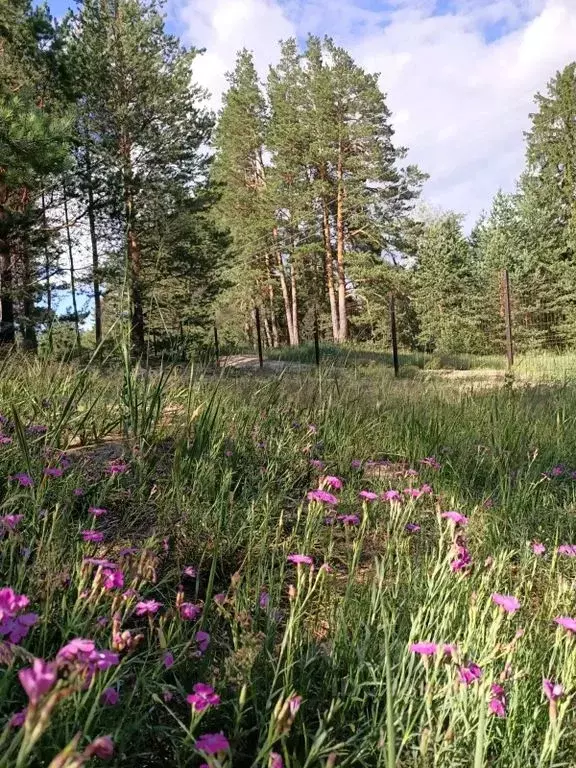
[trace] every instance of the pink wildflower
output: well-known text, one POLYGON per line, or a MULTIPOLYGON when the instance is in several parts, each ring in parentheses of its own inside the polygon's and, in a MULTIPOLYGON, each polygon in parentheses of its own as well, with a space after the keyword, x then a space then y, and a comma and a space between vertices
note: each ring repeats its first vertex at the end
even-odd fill
POLYGON ((119 589, 124 586, 124 577, 122 571, 118 570, 108 570, 104 572, 104 586, 106 590, 119 589))
POLYGON ((468 518, 456 511, 449 511, 441 514, 441 517, 447 519, 455 525, 465 526, 468 522, 468 518))
POLYGON ((313 558, 302 554, 292 554, 287 557, 288 562, 298 565, 313 565, 313 558))
POLYGON ((227 751, 229 748, 229 743, 226 737, 221 733, 216 733, 212 734, 204 734, 197 739, 195 743, 196 749, 207 755, 212 755, 227 751))
POLYGON ((543 692, 547 699, 552 702, 558 699, 564 695, 564 687, 558 683, 554 683, 548 679, 543 679, 543 692))
POLYGON ((114 706, 118 703, 119 699, 119 694, 117 690, 112 687, 107 687, 102 693, 100 697, 100 702, 102 706, 110 707, 114 706))
POLYGON ((87 758, 94 756, 104 760, 111 759, 114 753, 114 744, 110 736, 102 736, 94 740, 85 750, 84 754, 87 758))
POLYGON ((35 658, 32 666, 19 671, 18 676, 21 684, 25 691, 32 706, 36 705, 42 697, 51 690, 57 679, 57 671, 54 663, 48 663, 41 659, 35 658))
POLYGON ((220 697, 211 686, 203 683, 198 683, 193 686, 194 693, 187 696, 187 702, 192 705, 192 709, 197 713, 201 712, 210 707, 218 706, 220 703, 220 697))
POLYGON ((141 616, 148 615, 152 616, 159 610, 162 605, 161 603, 155 600, 146 600, 137 603, 135 612, 137 616, 141 616))
POLYGON ((410 652, 424 656, 431 656, 435 655, 441 650, 442 655, 450 657, 456 651, 455 646, 448 644, 438 644, 430 642, 416 642, 418 643, 411 644, 409 648, 410 652))
POLYGON ((506 707, 506 700, 504 688, 498 684, 491 684, 491 698, 489 704, 489 711, 496 716, 502 718, 506 717, 505 705, 506 707))
POLYGON ((290 714, 293 719, 300 708, 302 701, 302 697, 298 695, 293 695, 288 698, 288 702, 290 714))
POLYGON ((79 497, 80 497, 86 494, 83 488, 78 487, 78 488, 73 489, 73 495, 79 497))
POLYGON ((393 502, 394 501, 401 501, 402 497, 399 491, 391 489, 381 494, 380 498, 383 501, 393 502))
POLYGON ((224 605, 225 602, 227 597, 225 593, 219 593, 215 595, 214 596, 214 600, 216 604, 220 606, 224 605))
POLYGON ((43 476, 48 477, 58 478, 62 476, 64 472, 62 468, 58 467, 48 467, 43 470, 43 476))
POLYGON ((557 550, 558 554, 565 555, 571 557, 576 557, 576 545, 563 544, 558 546, 557 550))
POLYGON ((333 490, 341 490, 343 487, 343 481, 339 477, 335 476, 327 476, 321 479, 321 484, 333 490))
POLYGON ((91 530, 85 530, 81 532, 81 536, 84 542, 99 543, 104 540, 104 535, 102 532, 91 530))
POLYGON ((16 713, 10 718, 9 723, 9 727, 17 728, 22 726, 24 724, 27 714, 27 708, 24 709, 16 713))
POLYGON ((205 653, 210 643, 210 633, 200 630, 195 635, 195 640, 200 654, 205 653))
POLYGON ((166 651, 163 655, 163 663, 166 669, 167 669, 171 668, 174 664, 174 657, 172 653, 168 651, 166 651))
POLYGON ((427 466, 435 470, 438 470, 442 467, 435 457, 427 457, 420 460, 420 464, 427 466))
POLYGON ((90 506, 88 510, 89 514, 93 515, 92 516, 97 518, 105 515, 109 512, 108 511, 107 509, 98 507, 90 506))
POLYGON ((111 462, 105 471, 109 475, 113 476, 127 472, 129 468, 125 462, 121 461, 117 461, 115 462, 111 462))
POLYGON ((533 554, 538 555, 542 555, 546 552, 546 548, 542 543, 538 542, 533 542, 531 546, 533 554))
POLYGON ((513 596, 509 595, 505 595, 497 593, 493 593, 491 596, 492 601, 501 608, 507 613, 513 615, 520 608, 520 604, 518 600, 513 596))
POLYGON ((310 461, 310 465, 315 469, 319 471, 321 471, 324 469, 325 463, 322 461, 318 459, 311 459, 310 461))
POLYGON ((190 621, 195 621, 199 617, 202 612, 201 606, 187 602, 183 602, 179 608, 180 616, 183 620, 190 621))
POLYGON ((336 505, 338 501, 337 497, 327 491, 320 489, 308 491, 307 497, 310 502, 324 503, 330 505, 336 505))
POLYGON ((572 633, 576 633, 576 619, 569 617, 559 616, 554 619, 554 622, 568 631, 572 633))
POLYGON ((31 487, 34 485, 33 480, 27 473, 19 472, 9 478, 14 481, 18 481, 19 485, 23 487, 31 487))
POLYGON ((476 664, 471 662, 464 666, 461 666, 458 670, 458 676, 459 680, 462 684, 467 686, 481 678, 483 673, 481 668, 476 664))
POLYGON ((337 520, 341 522, 345 525, 354 526, 360 524, 360 519, 358 515, 338 515, 337 520))
POLYGON ((14 531, 15 529, 20 523, 24 519, 24 515, 20 514, 8 514, 0 517, 0 527, 7 531, 14 531))
POLYGON ((417 524, 408 522, 404 527, 404 530, 408 533, 416 533, 420 531, 421 530, 421 526, 417 524))
POLYGON ((378 499, 378 494, 374 492, 367 490, 362 490, 359 494, 360 498, 366 501, 374 501, 378 499))
POLYGON ((195 578, 197 575, 197 571, 195 567, 191 566, 186 566, 183 570, 183 575, 187 576, 190 578, 195 578))
POLYGON ((264 609, 264 610, 268 608, 270 600, 270 595, 265 591, 260 592, 259 603, 260 608, 264 609))
POLYGON ((284 764, 282 756, 278 753, 274 752, 270 752, 269 759, 268 768, 284 768, 284 764))

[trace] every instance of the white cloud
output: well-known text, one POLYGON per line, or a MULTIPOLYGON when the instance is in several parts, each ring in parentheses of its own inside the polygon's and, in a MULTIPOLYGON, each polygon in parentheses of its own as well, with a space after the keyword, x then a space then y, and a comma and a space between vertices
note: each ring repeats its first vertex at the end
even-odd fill
POLYGON ((197 78, 218 97, 225 87, 224 72, 232 68, 236 50, 244 46, 253 50, 260 75, 265 76, 268 65, 276 60, 278 39, 310 32, 332 34, 367 70, 380 72, 382 88, 387 92, 399 143, 409 146, 409 157, 431 176, 424 197, 432 204, 468 213, 470 223, 486 207, 499 187, 510 191, 523 166, 524 150, 523 131, 527 129, 535 91, 542 90, 555 71, 570 62, 576 55, 576 0, 452 0, 453 11, 434 16, 435 0, 390 0, 386 9, 370 10, 358 0, 345 0, 336 6, 332 0, 172 0, 179 3, 183 38, 208 49, 197 67, 197 78), (496 28, 502 36, 490 42, 496 28))

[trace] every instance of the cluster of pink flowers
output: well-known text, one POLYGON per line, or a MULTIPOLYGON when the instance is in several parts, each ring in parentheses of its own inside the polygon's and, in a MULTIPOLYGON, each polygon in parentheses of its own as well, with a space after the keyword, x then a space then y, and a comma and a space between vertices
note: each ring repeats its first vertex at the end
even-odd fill
POLYGON ((0 517, 0 535, 4 532, 13 532, 17 528, 24 518, 23 514, 8 514, 0 517))
POLYGON ((21 613, 29 604, 29 598, 25 595, 18 595, 11 587, 4 587, 0 589, 0 636, 7 638, 8 642, 15 644, 20 643, 27 635, 31 627, 37 623, 38 619, 38 615, 34 613, 21 613))
POLYGON ((106 649, 102 650, 97 649, 93 640, 82 638, 75 638, 60 649, 56 657, 57 664, 70 664, 86 673, 89 680, 96 671, 105 671, 119 663, 119 657, 118 653, 106 649))
POLYGON ((520 603, 516 597, 497 593, 493 593, 491 596, 492 601, 502 609, 506 613, 512 615, 521 608, 520 603))
POLYGON ((439 655, 447 657, 451 657, 456 651, 456 646, 451 644, 441 644, 425 641, 421 641, 410 645, 409 651, 422 656, 432 656, 439 655))
POLYGON ((491 713, 498 717, 503 718, 506 716, 506 697, 504 688, 499 684, 495 683, 491 685, 490 692, 491 697, 488 706, 491 713))

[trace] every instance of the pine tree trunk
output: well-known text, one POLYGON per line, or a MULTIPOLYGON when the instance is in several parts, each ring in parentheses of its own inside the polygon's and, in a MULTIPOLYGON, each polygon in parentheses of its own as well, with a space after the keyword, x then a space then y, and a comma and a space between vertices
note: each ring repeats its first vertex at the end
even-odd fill
POLYGON ((291 266, 291 287, 292 309, 293 342, 296 347, 300 344, 299 338, 298 315, 297 285, 295 267, 293 263, 291 266))
POLYGON ((100 344, 102 337, 102 307, 99 274, 99 265, 98 246, 96 232, 93 189, 92 182, 92 174, 90 152, 87 143, 85 156, 87 183, 88 205, 88 215, 92 257, 92 273, 94 304, 95 330, 96 345, 100 344))
POLYGON ((41 195, 42 215, 42 222, 44 230, 44 256, 45 268, 46 290, 47 312, 49 323, 50 325, 52 321, 52 300, 51 277, 50 271, 51 269, 48 246, 46 241, 47 235, 47 222, 46 213, 45 194, 43 189, 41 195))
POLYGON ((272 339, 270 327, 270 323, 268 317, 265 316, 263 321, 264 325, 264 331, 266 344, 270 349, 272 346, 272 339))
POLYGON ((338 181, 337 204, 337 221, 336 225, 337 231, 337 259, 338 281, 338 297, 339 331, 338 339, 341 343, 346 340, 348 336, 348 326, 346 300, 346 284, 344 258, 344 222, 343 218, 344 214, 343 205, 344 198, 342 156, 342 151, 340 147, 338 161, 338 181))
MULTIPOLYGON (((12 269, 12 256, 9 243, 7 238, 3 237, 0 240, 0 344, 15 344, 14 312, 12 269)), ((6 214, 3 211, 3 206, 7 204, 8 200, 8 191, 0 184, 0 227, 2 224, 2 220, 6 218, 6 214)))
POLYGON ((19 261, 21 266, 22 284, 22 310, 23 320, 21 327, 23 342, 23 347, 26 351, 35 352, 37 349, 37 339, 34 320, 34 308, 33 287, 34 281, 29 254, 24 243, 20 243, 18 250, 19 261))
POLYGON ((135 216, 132 185, 132 179, 130 153, 130 144, 126 141, 122 142, 122 153, 124 161, 124 194, 126 225, 127 251, 127 264, 130 280, 131 328, 131 344, 136 355, 140 356, 144 354, 145 348, 145 329, 143 307, 142 280, 141 275, 141 253, 135 227, 135 216))
MULTIPOLYGON (((294 346, 294 330, 292 314, 292 304, 288 289, 286 277, 286 273, 281 254, 278 248, 276 248, 276 257, 279 276, 284 304, 289 341, 289 346, 294 346)), ((277 237, 276 233, 274 233, 275 241, 277 237)))
POLYGON ((69 223, 67 198, 67 194, 65 182, 63 182, 63 196, 65 223, 70 269, 70 283, 74 320, 74 324, 76 344, 79 350, 81 347, 81 343, 77 302, 75 278, 75 269, 71 236, 69 223))
POLYGON ((339 329, 338 312, 334 287, 333 268, 334 261, 331 243, 329 214, 326 204, 323 202, 323 233, 325 249, 325 270, 327 290, 329 298, 332 326, 333 340, 338 342, 339 336, 339 329))
POLYGON ((272 338, 272 346, 276 349, 279 345, 279 338, 278 331, 274 298, 274 291, 272 273, 270 261, 270 257, 267 253, 266 258, 266 263, 268 278, 268 286, 267 286, 270 305, 270 322, 272 338))

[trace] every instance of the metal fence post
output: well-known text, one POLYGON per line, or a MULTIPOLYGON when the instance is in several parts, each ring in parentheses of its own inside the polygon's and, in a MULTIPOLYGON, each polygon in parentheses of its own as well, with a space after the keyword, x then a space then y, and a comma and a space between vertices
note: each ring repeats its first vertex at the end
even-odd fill
POLYGON ((399 377, 399 362, 398 353, 397 332, 396 323, 395 300, 394 292, 390 292, 390 316, 391 336, 394 373, 395 377, 399 377))
POLYGON ((262 339, 261 335, 260 314, 259 307, 255 307, 255 317, 257 336, 257 340, 259 360, 259 366, 262 370, 263 366, 263 358, 262 339))
POLYGON ((511 312, 510 283, 508 269, 502 271, 502 279, 504 298, 504 313, 505 317, 506 345, 508 367, 511 368, 514 362, 513 339, 511 312))

